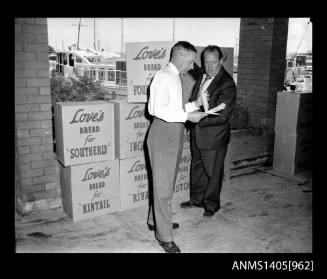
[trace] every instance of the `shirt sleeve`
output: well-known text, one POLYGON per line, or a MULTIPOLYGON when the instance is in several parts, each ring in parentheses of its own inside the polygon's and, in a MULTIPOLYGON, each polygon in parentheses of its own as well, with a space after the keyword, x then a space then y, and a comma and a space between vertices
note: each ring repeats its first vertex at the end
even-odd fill
POLYGON ((161 73, 155 77, 150 87, 150 96, 148 105, 148 109, 150 114, 167 122, 182 122, 182 123, 186 122, 188 113, 181 109, 180 110, 173 108, 169 103, 175 100, 170 100, 169 93, 172 88, 170 88, 170 77, 168 73, 161 73))

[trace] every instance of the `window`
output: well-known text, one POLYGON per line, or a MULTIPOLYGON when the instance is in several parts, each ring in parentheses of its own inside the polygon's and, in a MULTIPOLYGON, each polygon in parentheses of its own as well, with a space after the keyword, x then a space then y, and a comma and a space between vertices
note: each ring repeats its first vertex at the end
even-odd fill
POLYGON ((69 66, 74 66, 74 63, 73 54, 69 54, 69 66))
POLYGON ((65 53, 63 53, 63 64, 66 65, 67 65, 67 54, 65 53))
POLYGON ((108 74, 108 81, 114 81, 115 79, 115 71, 111 69, 109 69, 108 74))
POLYGON ((306 56, 302 56, 298 55, 297 57, 296 55, 296 65, 299 66, 304 66, 306 61, 306 56))
POLYGON ((126 71, 125 71, 121 73, 121 75, 122 81, 121 79, 122 85, 127 85, 127 75, 126 71))
POLYGON ((80 56, 76 55, 76 63, 82 63, 83 62, 80 56))
POLYGON ((116 61, 116 83, 121 85, 125 85, 127 84, 126 71, 126 61, 116 61))
POLYGON ((91 68, 90 74, 91 78, 96 78, 96 72, 94 68, 91 68))
POLYGON ((104 71, 105 69, 104 68, 100 68, 99 71, 99 80, 104 80, 104 71))
POLYGON ((116 61, 116 69, 122 71, 126 71, 126 61, 116 61))

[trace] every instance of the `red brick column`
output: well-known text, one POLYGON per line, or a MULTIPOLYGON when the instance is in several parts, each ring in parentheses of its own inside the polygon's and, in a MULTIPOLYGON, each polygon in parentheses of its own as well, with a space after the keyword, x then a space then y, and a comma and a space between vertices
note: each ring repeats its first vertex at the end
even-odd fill
POLYGON ((48 45, 47 22, 46 18, 15 18, 15 112, 16 156, 17 160, 16 169, 16 206, 19 211, 26 212, 41 207, 53 206, 58 203, 60 195, 59 172, 53 149, 52 124, 51 115, 50 78, 48 56, 48 45))
POLYGON ((288 29, 288 18, 241 18, 240 29, 239 51, 238 64, 238 78, 237 82, 238 92, 238 98, 242 100, 243 104, 249 111, 249 127, 260 127, 269 129, 273 129, 274 125, 276 103, 277 91, 282 90, 284 78, 286 52, 288 29))

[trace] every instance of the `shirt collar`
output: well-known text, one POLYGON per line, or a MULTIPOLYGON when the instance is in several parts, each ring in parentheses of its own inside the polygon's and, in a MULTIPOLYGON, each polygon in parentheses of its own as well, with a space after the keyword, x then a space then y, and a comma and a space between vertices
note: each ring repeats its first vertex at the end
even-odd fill
POLYGON ((179 72, 177 68, 173 63, 169 62, 168 65, 177 76, 179 75, 179 72))
POLYGON ((206 78, 210 79, 209 80, 214 78, 216 76, 210 77, 206 74, 204 74, 204 80, 206 78))

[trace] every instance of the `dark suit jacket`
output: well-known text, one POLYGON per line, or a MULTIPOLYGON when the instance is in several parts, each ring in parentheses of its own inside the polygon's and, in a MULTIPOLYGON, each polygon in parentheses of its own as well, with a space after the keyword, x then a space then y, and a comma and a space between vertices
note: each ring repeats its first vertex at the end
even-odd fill
MULTIPOLYGON (((230 142, 230 119, 236 103, 236 85, 231 75, 221 66, 220 70, 208 87, 209 101, 209 109, 213 108, 222 103, 226 105, 225 109, 221 111, 219 115, 209 115, 201 120, 200 122, 191 126, 191 136, 192 140, 195 140, 196 146, 200 149, 206 149, 208 150, 217 149, 221 144, 226 145, 230 142)), ((191 102, 197 99, 199 88, 204 74, 201 74, 194 87, 191 98, 191 102)))

